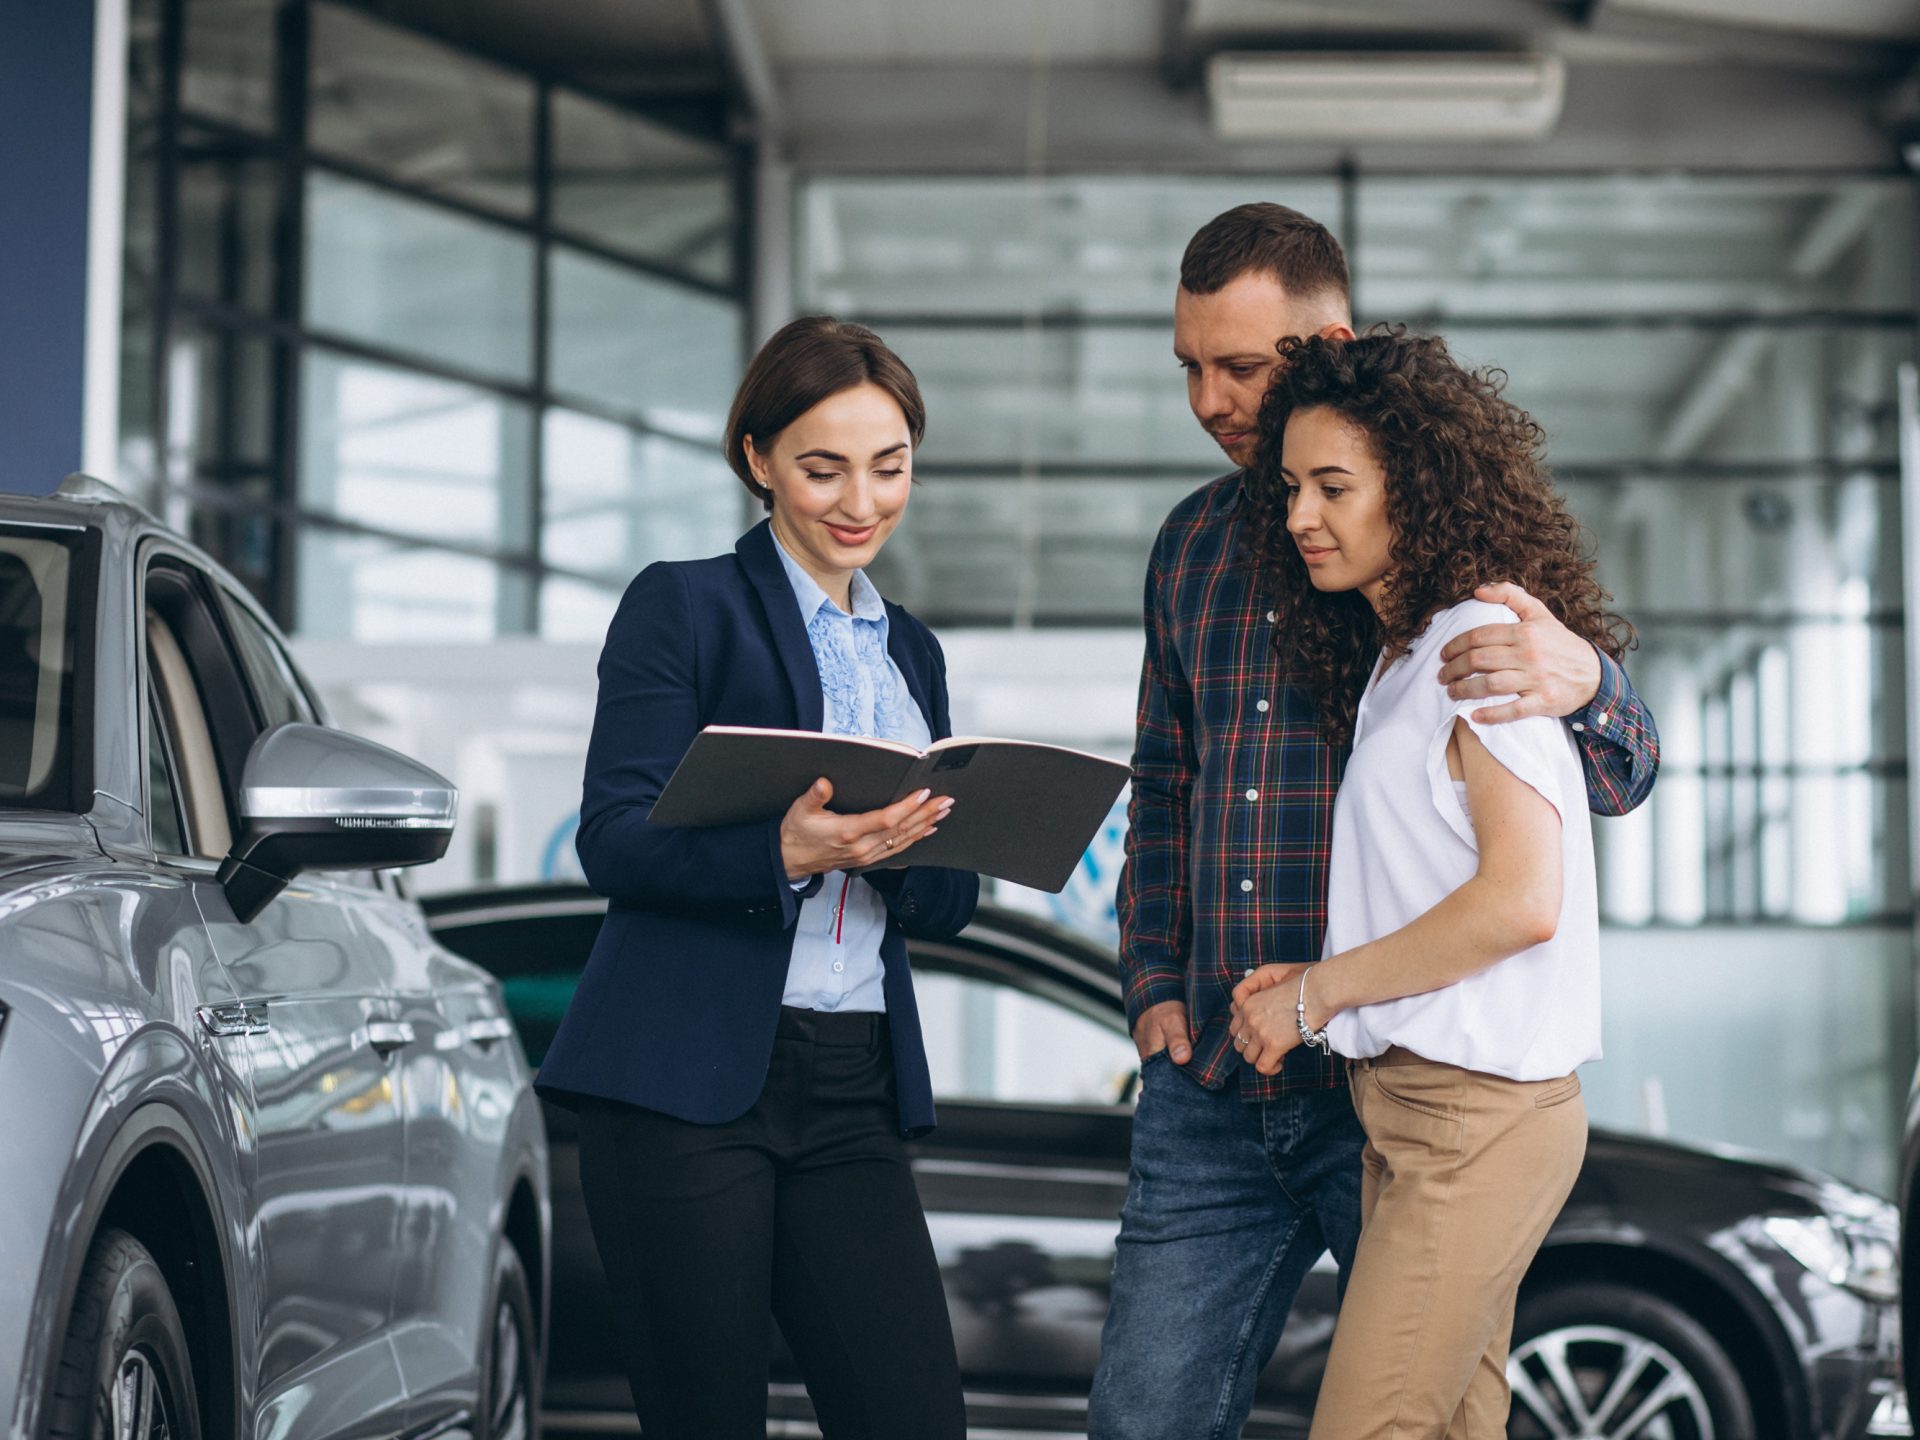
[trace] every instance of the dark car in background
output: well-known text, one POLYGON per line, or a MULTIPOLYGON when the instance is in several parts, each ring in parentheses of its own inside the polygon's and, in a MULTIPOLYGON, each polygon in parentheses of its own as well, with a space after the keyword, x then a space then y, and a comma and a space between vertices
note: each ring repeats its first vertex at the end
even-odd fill
MULTIPOLYGON (((1510 1369, 1515 1398, 1509 1436, 1626 1440, 1821 1440, 1910 1433, 1897 1374, 1891 1205, 1830 1178, 1791 1166, 1595 1131, 1582 1177, 1530 1272, 1519 1303, 1510 1369)), ((1025 915, 985 905, 960 938, 912 944, 916 984, 940 1108, 940 1127, 914 1146, 914 1166, 944 1276, 974 1426, 994 1432, 1083 1431, 1126 1176, 1135 1069, 1112 951, 1025 915)), ((564 1011, 599 926, 605 903, 581 887, 532 887, 436 897, 425 902, 436 937, 498 975, 529 1055, 537 1062, 564 1011)), ((574 1119, 549 1107, 555 1216, 553 1341, 545 1394, 551 1427, 635 1429, 613 1339, 613 1315, 580 1196, 574 1119)), ((1325 1261, 1308 1279, 1280 1349, 1262 1374, 1249 1437, 1304 1435, 1333 1326, 1336 1278, 1325 1261)), ((776 1335, 769 1433, 814 1434, 804 1389, 776 1335)))
POLYGON ((384 870, 442 854, 454 829, 456 794, 427 767, 329 725, 272 624, 231 576, 144 512, 95 482, 72 480, 53 498, 0 496, 0 1296, 0 1421, 9 1440, 427 1440, 534 1440, 549 1224, 546 1146, 538 1102, 497 981, 433 942, 419 908, 384 870))

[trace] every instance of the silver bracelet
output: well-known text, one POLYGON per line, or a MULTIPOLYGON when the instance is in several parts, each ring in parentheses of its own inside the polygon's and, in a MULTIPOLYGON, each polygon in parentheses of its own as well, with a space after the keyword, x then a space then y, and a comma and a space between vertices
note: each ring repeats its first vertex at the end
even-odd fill
POLYGON ((1330 1041, 1325 1026, 1316 1032, 1308 1024, 1305 1013, 1305 989, 1307 976, 1315 965, 1309 964, 1301 973, 1296 1009, 1296 1018, 1300 1036, 1306 1046, 1331 1053, 1330 1041))

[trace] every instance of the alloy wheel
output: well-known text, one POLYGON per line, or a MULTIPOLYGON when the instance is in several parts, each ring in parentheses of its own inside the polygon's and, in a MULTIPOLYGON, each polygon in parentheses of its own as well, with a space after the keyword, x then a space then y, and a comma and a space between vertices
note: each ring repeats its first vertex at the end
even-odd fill
POLYGON ((143 1348, 137 1347, 128 1351, 122 1360, 111 1391, 109 1424, 112 1440, 171 1440, 172 1428, 168 1413, 167 1400, 156 1364, 143 1348))
POLYGON ((491 1440, 528 1440, 530 1399, 527 1382, 529 1373, 524 1338, 514 1307, 503 1298, 497 1307, 493 1348, 493 1382, 489 1399, 489 1427, 487 1433, 491 1440))
POLYGON ((1710 1440, 1718 1437, 1703 1386, 1671 1352, 1643 1335, 1604 1324, 1556 1327, 1526 1341, 1511 1352, 1507 1369, 1514 1405, 1509 1427, 1513 1440, 1710 1440))

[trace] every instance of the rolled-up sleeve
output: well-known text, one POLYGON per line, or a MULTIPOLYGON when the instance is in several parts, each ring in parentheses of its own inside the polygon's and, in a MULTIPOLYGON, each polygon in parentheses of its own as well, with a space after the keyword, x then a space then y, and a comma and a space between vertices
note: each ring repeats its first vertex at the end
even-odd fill
POLYGON ((1616 817, 1630 812, 1645 800, 1654 786, 1659 766, 1659 738, 1652 715, 1636 693, 1621 666, 1602 652, 1600 686, 1588 707, 1566 718, 1577 739, 1587 783, 1589 809, 1596 814, 1616 817))

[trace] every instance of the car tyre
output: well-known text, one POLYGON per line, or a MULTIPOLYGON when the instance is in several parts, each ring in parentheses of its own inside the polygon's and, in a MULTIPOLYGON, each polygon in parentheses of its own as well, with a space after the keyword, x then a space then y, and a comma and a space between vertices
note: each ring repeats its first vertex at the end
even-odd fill
POLYGON ((47 1440, 200 1440, 199 1413, 184 1327, 162 1271, 147 1248, 126 1230, 106 1229, 94 1240, 82 1270, 63 1340, 46 1431, 47 1440))
POLYGON ((1520 1440, 1566 1433, 1607 1437, 1658 1433, 1676 1440, 1744 1440, 1755 1433, 1752 1406, 1734 1359, 1699 1321, 1663 1296, 1617 1284, 1585 1282, 1560 1286, 1523 1298, 1516 1313, 1507 1374, 1514 1393, 1508 1436, 1520 1440), (1658 1388, 1667 1396, 1649 1414, 1644 1410, 1658 1388), (1654 1428, 1656 1414, 1666 1428, 1654 1428))
POLYGON ((487 1318, 482 1397, 483 1412, 477 1432, 478 1440, 540 1440, 539 1406, 542 1365, 530 1289, 523 1264, 514 1246, 503 1239, 496 1254, 487 1318))

